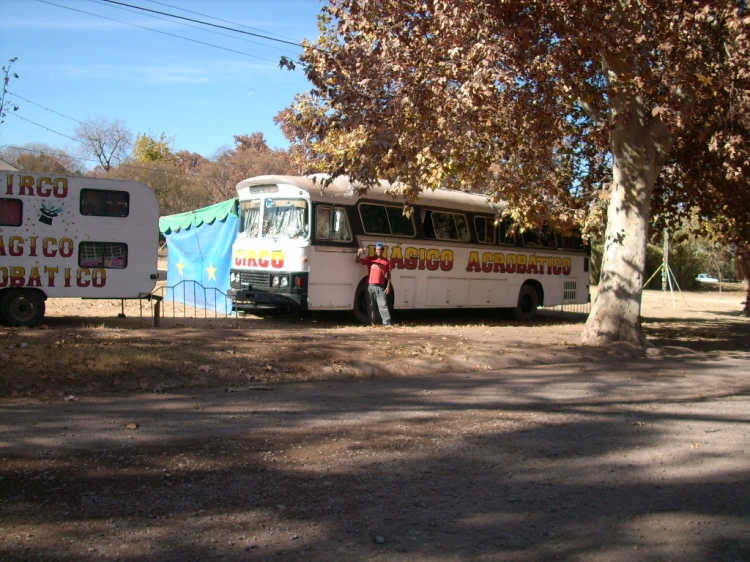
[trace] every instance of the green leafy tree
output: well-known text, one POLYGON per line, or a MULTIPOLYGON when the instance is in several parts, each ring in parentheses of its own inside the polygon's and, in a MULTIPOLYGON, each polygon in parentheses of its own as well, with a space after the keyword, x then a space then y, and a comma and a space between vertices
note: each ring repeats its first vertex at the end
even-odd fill
MULTIPOLYGON (((492 198, 506 200, 521 226, 550 219, 563 228, 587 219, 592 202, 603 190, 607 202, 601 273, 598 293, 582 335, 584 343, 600 345, 619 340, 644 344, 639 317, 652 212, 665 217, 678 205, 691 209, 706 191, 706 184, 693 173, 697 154, 710 169, 713 189, 745 189, 748 140, 750 40, 746 2, 739 0, 516 0, 507 3, 494 0, 330 0, 321 19, 321 38, 307 47, 301 60, 313 88, 308 95, 299 96, 284 119, 297 147, 318 168, 372 185, 378 177, 399 182, 407 201, 418 196, 421 189, 437 186, 487 190, 492 198), (680 176, 680 184, 669 184, 658 180, 680 176)), ((701 210, 712 214, 717 207, 705 204, 701 210)))
POLYGON ((137 135, 133 148, 132 158, 137 161, 142 162, 167 162, 176 160, 173 151, 173 139, 168 139, 163 132, 158 139, 150 135, 142 134, 137 135))

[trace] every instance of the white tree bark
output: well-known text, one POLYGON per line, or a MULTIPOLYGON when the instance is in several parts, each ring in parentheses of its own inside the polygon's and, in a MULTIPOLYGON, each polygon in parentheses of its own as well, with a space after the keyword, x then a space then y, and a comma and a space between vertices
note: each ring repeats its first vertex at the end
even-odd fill
MULTIPOLYGON (((650 216, 650 201, 653 188, 675 137, 662 122, 645 113, 645 108, 638 96, 623 91, 611 97, 613 128, 611 138, 613 161, 613 180, 611 189, 600 279, 597 295, 582 334, 582 342, 587 345, 603 345, 616 341, 627 341, 643 347, 645 342, 640 320, 641 296, 644 280, 650 216)), ((610 82, 616 82, 616 72, 610 72, 610 82)))

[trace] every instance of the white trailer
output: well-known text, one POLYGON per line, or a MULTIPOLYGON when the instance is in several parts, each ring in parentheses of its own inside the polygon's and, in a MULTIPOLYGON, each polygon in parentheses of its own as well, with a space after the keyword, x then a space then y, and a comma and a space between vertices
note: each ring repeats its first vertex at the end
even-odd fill
POLYGON ((144 184, 132 181, 2 171, 0 187, 0 323, 12 326, 34 326, 40 322, 45 312, 45 299, 52 298, 123 299, 146 297, 154 289, 158 275, 158 231, 159 209, 154 192, 144 184))

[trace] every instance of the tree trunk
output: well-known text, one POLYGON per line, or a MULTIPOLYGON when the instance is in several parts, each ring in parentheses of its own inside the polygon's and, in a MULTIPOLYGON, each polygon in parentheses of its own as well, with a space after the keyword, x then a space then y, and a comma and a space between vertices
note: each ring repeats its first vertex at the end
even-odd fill
POLYGON ((645 341, 640 322, 641 296, 645 272, 647 239, 649 230, 651 194, 674 137, 659 120, 654 120, 638 98, 623 95, 613 97, 611 106, 614 124, 611 136, 613 163, 613 178, 608 209, 608 218, 604 244, 602 266, 598 292, 582 334, 582 342, 587 345, 604 345, 616 341, 624 341, 643 346, 645 341))
POLYGON ((739 248, 738 248, 735 254, 735 271, 739 279, 744 279, 746 291, 746 299, 745 299, 743 312, 745 317, 750 317, 750 247, 744 246, 739 248))
POLYGON ((640 323, 641 293, 644 279, 650 198, 653 186, 636 175, 618 174, 619 165, 615 158, 615 179, 612 186, 598 292, 582 334, 583 343, 589 345, 603 345, 615 341, 626 341, 642 346, 645 342, 640 323))

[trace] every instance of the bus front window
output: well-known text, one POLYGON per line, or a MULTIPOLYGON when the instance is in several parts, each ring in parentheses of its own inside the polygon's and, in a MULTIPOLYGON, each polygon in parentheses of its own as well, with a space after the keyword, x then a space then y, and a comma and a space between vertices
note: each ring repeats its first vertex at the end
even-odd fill
POLYGON ((258 237, 259 233, 260 215, 260 200, 254 200, 252 201, 244 201, 240 203, 241 220, 240 224, 241 228, 241 232, 245 233, 249 237, 258 237))
POLYGON ((308 232, 308 206, 306 200, 302 199, 266 199, 263 220, 263 237, 278 239, 294 239, 307 238, 308 232))

